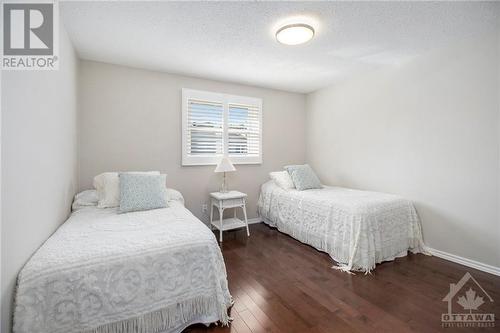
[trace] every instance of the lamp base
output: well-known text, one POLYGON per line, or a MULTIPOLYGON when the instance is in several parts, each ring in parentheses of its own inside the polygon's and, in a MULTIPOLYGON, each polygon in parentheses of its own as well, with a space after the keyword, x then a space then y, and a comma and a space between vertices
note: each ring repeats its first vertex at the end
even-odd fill
POLYGON ((227 193, 229 192, 227 188, 226 181, 226 174, 224 171, 223 182, 219 192, 222 193, 227 193))

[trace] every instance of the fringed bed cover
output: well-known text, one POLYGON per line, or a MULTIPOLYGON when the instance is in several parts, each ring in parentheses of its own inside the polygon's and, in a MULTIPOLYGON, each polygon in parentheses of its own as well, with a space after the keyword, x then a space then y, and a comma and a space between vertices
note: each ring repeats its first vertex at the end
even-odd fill
POLYGON ((116 209, 85 208, 77 211, 59 228, 33 256, 19 274, 14 319, 14 333, 135 333, 178 332, 193 323, 207 323, 218 322, 228 325, 229 319, 227 311, 232 302, 228 287, 224 262, 215 237, 209 229, 178 202, 170 202, 170 208, 123 214, 117 214, 116 209))
POLYGON ((368 273, 375 268, 376 264, 385 261, 393 260, 397 257, 406 256, 408 251, 415 253, 426 253, 422 237, 420 220, 412 203, 398 196, 375 192, 361 191, 338 187, 327 187, 302 191, 292 190, 284 190, 271 181, 262 185, 258 206, 259 214, 265 223, 301 241, 329 254, 338 264, 335 268, 348 272, 357 271, 368 273))

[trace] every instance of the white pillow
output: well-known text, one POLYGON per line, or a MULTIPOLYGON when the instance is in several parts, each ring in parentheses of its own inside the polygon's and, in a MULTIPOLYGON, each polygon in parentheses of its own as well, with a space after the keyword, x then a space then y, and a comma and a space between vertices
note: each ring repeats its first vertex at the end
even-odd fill
POLYGON ((98 202, 98 195, 96 190, 85 190, 81 192, 77 194, 76 193, 72 206, 72 210, 77 210, 81 208, 86 207, 97 206, 98 202))
POLYGON ((166 191, 166 195, 167 201, 177 201, 181 203, 183 205, 185 204, 184 199, 182 195, 179 191, 176 190, 171 188, 167 188, 166 191))
MULTIPOLYGON (((85 190, 77 194, 76 193, 72 206, 72 210, 75 211, 82 208, 89 207, 97 207, 98 203, 98 194, 96 190, 85 190)), ((166 188, 166 192, 165 193, 167 201, 177 201, 184 205, 184 199, 181 193, 174 189, 170 188, 166 188)))
MULTIPOLYGON (((96 176, 94 179, 93 184, 98 194, 98 208, 105 208, 118 207, 120 204, 120 195, 119 176, 119 172, 106 172, 96 176)), ((159 176, 160 172, 158 171, 151 171, 149 172, 133 172, 131 173, 158 174, 159 176)))
POLYGON ((286 171, 276 171, 278 172, 273 172, 269 173, 270 178, 280 187, 286 190, 293 189, 295 189, 295 186, 288 172, 286 171))

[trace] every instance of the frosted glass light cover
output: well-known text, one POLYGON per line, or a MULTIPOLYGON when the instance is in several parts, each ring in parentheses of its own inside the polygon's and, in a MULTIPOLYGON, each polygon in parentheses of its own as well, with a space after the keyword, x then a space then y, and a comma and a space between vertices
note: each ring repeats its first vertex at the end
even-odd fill
POLYGON ((306 24, 292 24, 290 25, 286 25, 279 29, 276 33, 276 37, 279 42, 283 44, 290 45, 296 45, 304 43, 312 39, 314 35, 314 29, 310 26, 306 24))

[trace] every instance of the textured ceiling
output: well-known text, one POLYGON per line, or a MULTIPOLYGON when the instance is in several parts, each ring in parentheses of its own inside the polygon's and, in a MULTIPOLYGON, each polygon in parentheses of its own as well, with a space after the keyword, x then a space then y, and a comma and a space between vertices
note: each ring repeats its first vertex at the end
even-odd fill
POLYGON ((468 38, 498 29, 499 3, 458 2, 452 3, 430 2, 220 2, 75 2, 60 2, 63 22, 81 58, 135 67, 306 93, 334 83, 358 72, 380 66, 395 66, 413 57, 461 38, 468 38), (295 22, 294 18, 314 26, 317 33, 311 42, 298 46, 285 46, 276 42, 274 34, 278 26, 291 22, 295 22))

